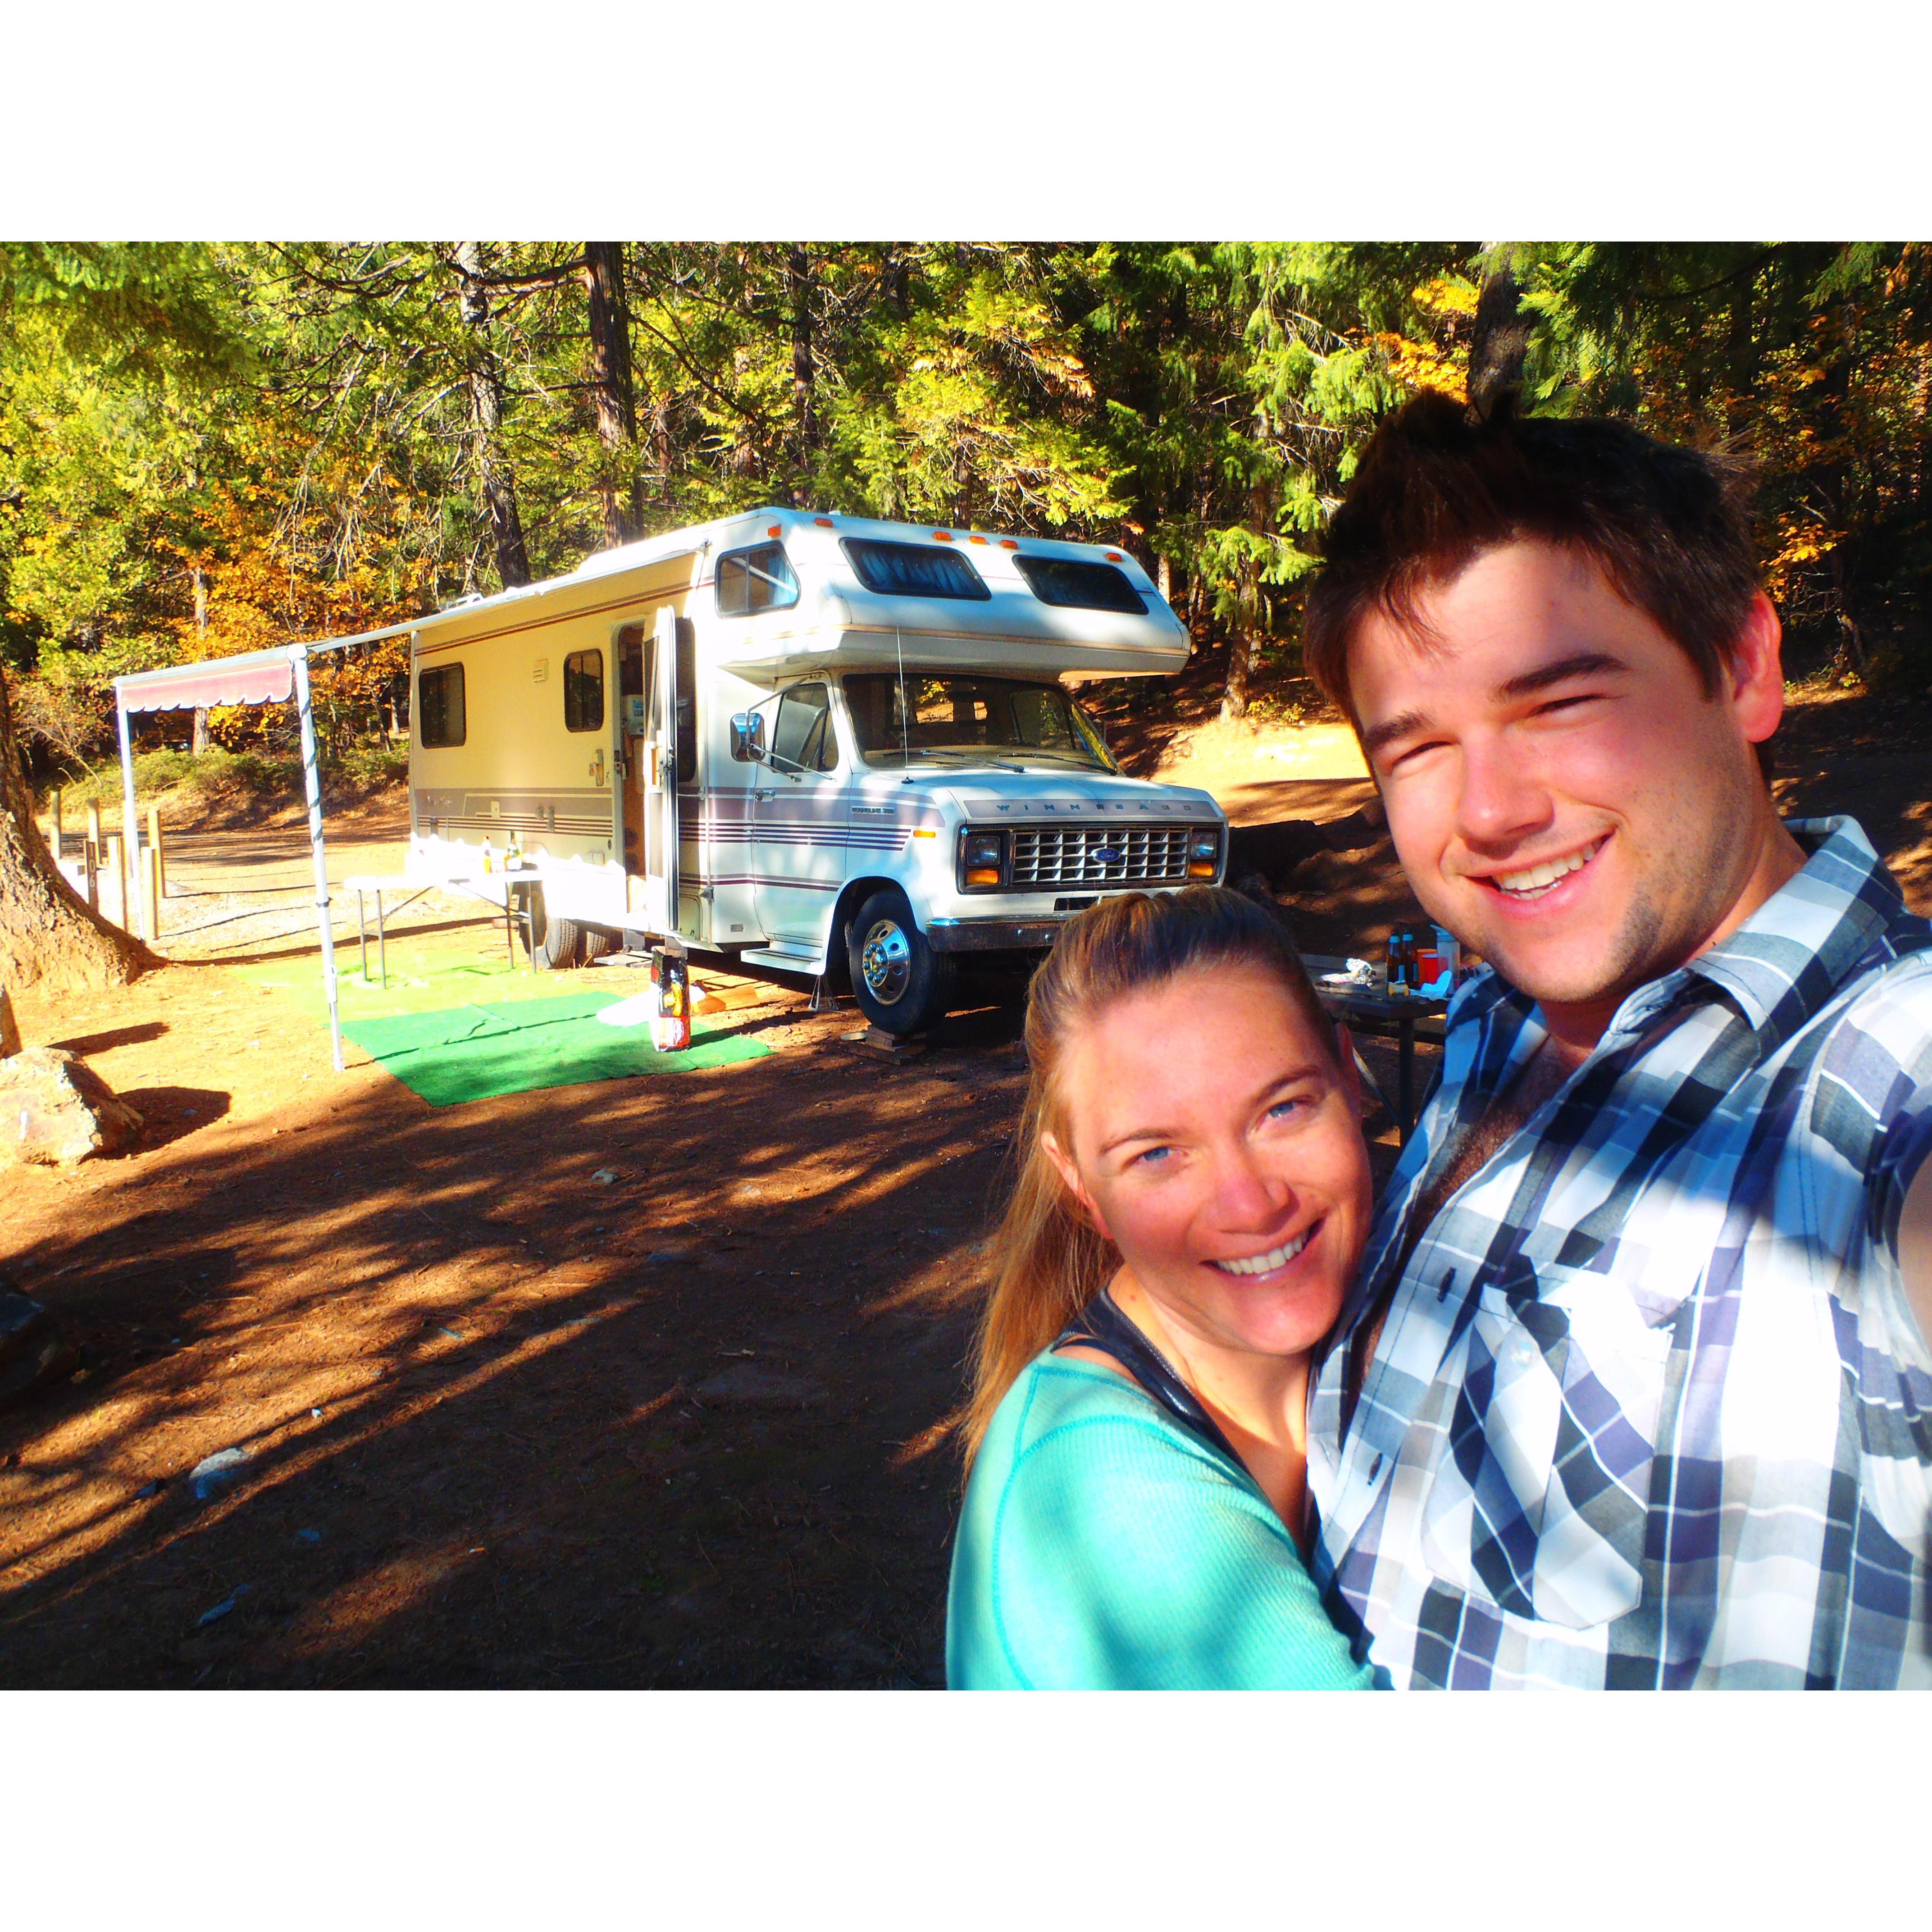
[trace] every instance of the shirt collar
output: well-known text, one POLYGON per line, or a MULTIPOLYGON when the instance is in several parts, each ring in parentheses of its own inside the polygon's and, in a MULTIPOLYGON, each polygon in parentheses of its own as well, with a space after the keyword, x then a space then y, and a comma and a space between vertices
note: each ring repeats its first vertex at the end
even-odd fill
POLYGON ((1721 943, 1688 964, 1684 975, 1718 988, 1736 1005, 1755 1030, 1784 1034, 1794 1030, 1820 1011, 1905 910, 1899 890, 1858 824, 1847 815, 1787 821, 1786 827, 1808 854, 1804 866, 1721 943))

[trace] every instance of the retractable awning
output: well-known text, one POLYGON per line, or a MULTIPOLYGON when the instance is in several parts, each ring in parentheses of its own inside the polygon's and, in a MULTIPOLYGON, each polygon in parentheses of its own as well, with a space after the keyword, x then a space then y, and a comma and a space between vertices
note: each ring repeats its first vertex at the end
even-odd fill
POLYGON ((123 709, 130 712, 288 702, 293 693, 294 668, 289 647, 136 674, 116 681, 116 695, 123 709))
MULTIPOLYGON (((317 757, 308 670, 310 657, 410 634, 424 620, 416 620, 337 639, 296 641, 282 647, 134 674, 114 680, 122 770, 124 818, 128 838, 136 838, 130 713, 294 701, 298 710, 314 865, 323 981, 328 1010, 333 1064, 338 1072, 344 1070, 338 1017, 338 992, 331 922, 317 757)), ((159 934, 143 933, 152 941, 159 934)))

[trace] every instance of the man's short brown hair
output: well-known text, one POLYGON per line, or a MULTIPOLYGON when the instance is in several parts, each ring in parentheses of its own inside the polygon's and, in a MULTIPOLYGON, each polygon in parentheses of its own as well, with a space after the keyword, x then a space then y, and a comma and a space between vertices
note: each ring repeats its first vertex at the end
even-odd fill
POLYGON ((1358 722, 1348 687, 1348 652, 1357 627, 1372 610, 1411 628, 1419 594, 1454 578, 1482 554, 1510 541, 1540 541, 1592 558, 1624 599, 1648 615, 1692 660, 1707 696, 1720 691, 1723 671, 1760 584, 1745 466, 1731 458, 1660 442, 1621 421, 1521 417, 1506 403, 1480 424, 1448 396, 1426 392, 1404 405, 1378 428, 1328 528, 1308 601, 1304 658, 1323 693, 1358 722))

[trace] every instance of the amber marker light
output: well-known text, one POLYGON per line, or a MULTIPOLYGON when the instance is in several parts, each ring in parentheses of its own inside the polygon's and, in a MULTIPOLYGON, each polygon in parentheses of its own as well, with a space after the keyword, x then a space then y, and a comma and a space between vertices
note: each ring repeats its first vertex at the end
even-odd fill
POLYGON ((970 543, 985 546, 988 540, 982 536, 974 535, 969 535, 968 540, 970 543))
POLYGON ((823 516, 818 516, 814 518, 814 525, 820 527, 830 529, 836 527, 833 519, 823 516))
POLYGON ((767 535, 769 538, 778 538, 782 534, 782 526, 768 526, 767 535))
POLYGON ((953 541, 952 536, 949 530, 934 530, 932 534, 938 541, 949 542, 953 541))
POLYGON ((1000 546, 1010 550, 1017 550, 1019 547, 1017 541, 1011 539, 1001 539, 1000 546))
POLYGON ((1122 554, 1110 550, 1106 553, 1107 560, 1117 563, 1124 561, 1122 554))

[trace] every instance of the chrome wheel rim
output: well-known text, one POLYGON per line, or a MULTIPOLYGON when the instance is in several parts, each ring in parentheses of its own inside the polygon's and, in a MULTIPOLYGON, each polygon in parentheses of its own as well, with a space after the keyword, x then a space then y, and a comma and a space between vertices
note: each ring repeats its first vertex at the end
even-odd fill
POLYGON ((896 921, 884 919, 876 922, 866 934, 861 949, 860 968, 868 992, 880 1005, 892 1006, 904 994, 910 978, 911 950, 906 934, 896 921))

